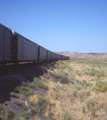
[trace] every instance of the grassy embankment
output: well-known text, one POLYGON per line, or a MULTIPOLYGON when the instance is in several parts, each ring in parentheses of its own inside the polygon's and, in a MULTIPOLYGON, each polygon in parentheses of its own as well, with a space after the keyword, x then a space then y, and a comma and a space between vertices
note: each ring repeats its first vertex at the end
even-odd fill
MULTIPOLYGON (((107 102, 106 98, 107 94, 107 62, 105 61, 84 60, 68 60, 66 61, 60 61, 53 63, 56 66, 49 69, 50 65, 52 64, 47 64, 47 66, 41 66, 42 68, 47 70, 48 72, 39 78, 34 78, 33 81, 32 85, 28 84, 22 84, 19 88, 18 86, 14 94, 13 92, 9 93, 13 96, 18 97, 18 95, 23 95, 28 96, 29 103, 32 107, 31 108, 31 112, 27 111, 29 110, 27 106, 23 106, 23 107, 27 112, 26 114, 35 115, 35 114, 40 116, 44 114, 48 117, 45 119, 49 119, 52 117, 56 120, 106 120, 107 118, 107 102), (36 86, 43 89, 48 92, 45 94, 36 94, 32 91, 32 87, 34 90, 36 86)), ((6 114, 8 118, 9 114, 9 113, 7 109, 2 107, 1 105, 0 109, 3 108, 5 112, 1 112, 0 117, 4 113, 6 117, 6 114)), ((25 120, 26 119, 25 115, 21 115, 20 118, 21 119, 25 120)), ((20 102, 18 103, 14 103, 17 104, 21 104, 20 102)), ((36 116, 35 120, 38 118, 36 116)))
POLYGON ((41 78, 47 80, 46 84, 49 88, 46 98, 46 99, 52 104, 47 107, 47 110, 45 114, 48 116, 51 116, 57 120, 102 120, 107 119, 107 91, 107 62, 105 61, 84 60, 70 60, 66 61, 62 61, 56 62, 55 68, 51 68, 47 75, 46 75, 41 78))

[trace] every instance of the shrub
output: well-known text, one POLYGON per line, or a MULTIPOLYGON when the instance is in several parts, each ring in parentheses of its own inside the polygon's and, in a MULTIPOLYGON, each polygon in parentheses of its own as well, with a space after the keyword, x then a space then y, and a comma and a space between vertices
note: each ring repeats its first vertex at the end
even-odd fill
POLYGON ((30 102, 30 105, 34 107, 35 107, 39 104, 32 102, 30 102))
POLYGON ((34 88, 34 85, 31 83, 22 82, 22 86, 25 86, 30 88, 34 88))
POLYGON ((46 120, 50 120, 50 118, 48 117, 46 118, 44 119, 46 120))
POLYGON ((30 102, 30 105, 34 107, 31 111, 32 111, 33 114, 40 113, 40 108, 38 103, 30 102))
POLYGON ((13 98, 14 97, 18 98, 19 96, 19 94, 14 92, 10 92, 10 94, 13 98))
POLYGON ((41 82, 41 79, 36 77, 36 78, 33 79, 34 84, 43 89, 48 90, 48 87, 41 82))
POLYGON ((30 112, 26 114, 29 116, 33 116, 33 114, 34 113, 30 112))
POLYGON ((43 106, 45 109, 48 103, 49 105, 49 102, 48 102, 43 98, 39 98, 38 104, 41 106, 43 106))
POLYGON ((72 116, 67 113, 66 113, 61 116, 61 120, 73 120, 72 116))
POLYGON ((16 115, 16 113, 12 111, 9 111, 8 118, 13 119, 16 115))
POLYGON ((91 92, 90 91, 86 91, 86 96, 90 96, 91 94, 91 92))
POLYGON ((103 71, 99 71, 97 74, 97 78, 104 77, 105 76, 105 72, 103 71))
POLYGON ((78 96, 78 91, 76 89, 73 93, 73 96, 76 97, 78 96))
POLYGON ((85 113, 85 107, 83 107, 82 110, 83 113, 85 113))
POLYGON ((106 113, 107 115, 107 102, 104 106, 104 110, 106 113))
POLYGON ((16 88, 17 93, 18 92, 25 95, 26 96, 33 95, 32 89, 31 88, 27 86, 22 86, 22 85, 16 88))
POLYGON ((83 92, 79 93, 80 101, 81 102, 83 102, 83 99, 85 94, 86 93, 83 92))
POLYGON ((17 106, 21 106, 23 105, 19 102, 14 102, 14 104, 16 104, 17 106))
POLYGON ((107 90, 107 82, 97 82, 95 88, 94 86, 94 90, 96 90, 100 92, 106 92, 107 90))
POLYGON ((9 111, 8 110, 6 107, 0 104, 0 117, 6 119, 8 116, 9 111))
POLYGON ((23 106, 22 108, 27 111, 29 110, 29 107, 27 106, 23 106))
POLYGON ((80 83, 80 84, 85 87, 91 86, 93 85, 88 82, 84 80, 80 83))
POLYGON ((25 118, 20 115, 16 115, 12 120, 27 120, 25 118))
POLYGON ((104 77, 105 76, 105 72, 104 71, 100 71, 96 70, 93 68, 89 71, 84 73, 86 73, 88 75, 93 76, 97 76, 97 78, 104 77))
POLYGON ((88 100, 86 104, 87 104, 87 109, 90 111, 95 108, 95 104, 94 100, 88 100))
POLYGON ((54 68, 50 68, 51 71, 54 71, 54 68))
POLYGON ((40 113, 40 108, 38 104, 34 107, 36 108, 31 109, 31 112, 34 114, 40 113))
POLYGON ((19 92, 26 91, 30 91, 32 89, 26 86, 19 86, 21 87, 17 87, 16 90, 19 92))
POLYGON ((23 112, 25 113, 22 113, 19 115, 27 119, 27 112, 23 112))
POLYGON ((93 68, 87 72, 84 72, 88 75, 90 76, 94 76, 99 72, 93 68))
POLYGON ((91 111, 92 117, 95 117, 95 112, 96 112, 94 107, 91 111))

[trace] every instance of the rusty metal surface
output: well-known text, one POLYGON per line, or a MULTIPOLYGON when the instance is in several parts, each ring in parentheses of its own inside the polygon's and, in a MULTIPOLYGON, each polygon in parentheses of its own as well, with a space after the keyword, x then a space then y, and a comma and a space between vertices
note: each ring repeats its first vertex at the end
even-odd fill
POLYGON ((47 60, 51 60, 52 56, 51 55, 51 51, 47 50, 47 60))
POLYGON ((16 42, 17 40, 17 55, 18 53, 17 60, 20 61, 34 61, 38 60, 38 45, 35 43, 26 38, 21 35, 17 33, 13 34, 17 36, 18 36, 16 42))
POLYGON ((67 59, 71 59, 68 56, 60 55, 50 51, 43 47, 38 45, 38 44, 35 43, 21 35, 16 32, 13 32, 12 30, 1 24, 0 25, 0 64, 3 63, 5 64, 13 62, 14 63, 22 62, 33 61, 33 62, 38 60, 42 61, 51 60, 57 60, 61 59, 62 60, 67 59))
POLYGON ((6 61, 10 62, 12 57, 12 43, 11 39, 12 37, 12 33, 11 29, 8 28, 1 24, 0 25, 0 62, 5 62, 6 61))
POLYGON ((39 60, 46 60, 47 58, 47 51, 44 47, 40 46, 39 47, 39 60))
POLYGON ((52 51, 51 56, 52 54, 52 61, 54 58, 54 53, 52 51))

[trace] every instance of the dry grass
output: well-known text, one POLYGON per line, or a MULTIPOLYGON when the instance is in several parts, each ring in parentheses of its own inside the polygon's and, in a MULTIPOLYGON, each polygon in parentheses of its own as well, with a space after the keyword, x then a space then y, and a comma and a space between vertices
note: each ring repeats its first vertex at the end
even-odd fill
POLYGON ((40 118, 36 117, 35 116, 34 120, 42 120, 40 118))
POLYGON ((29 98, 29 101, 32 102, 37 103, 38 101, 39 95, 35 94, 33 96, 32 94, 29 98))
MULTIPOLYGON (((48 72, 45 75, 41 76, 42 82, 44 85, 48 86, 47 94, 43 96, 41 96, 49 102, 49 103, 46 108, 45 115, 48 117, 52 117, 56 120, 106 120, 107 118, 107 99, 106 101, 107 91, 101 92, 94 88, 98 85, 96 83, 104 82, 102 84, 107 82, 107 65, 101 61, 101 62, 85 60, 81 61, 77 60, 70 60, 68 61, 59 61, 55 63, 51 64, 56 66, 47 65, 50 67, 44 67, 42 66, 45 71, 45 68, 48 72)), ((29 101, 32 102, 37 103, 40 97, 40 96, 36 94, 29 97, 29 101)), ((40 118, 35 118, 35 120, 37 119, 38 120, 40 118)), ((101 86, 98 83, 99 87, 101 86)))
POLYGON ((101 81, 99 80, 106 81, 107 79, 107 73, 104 71, 107 71, 107 68, 103 65, 94 65, 93 63, 88 64, 88 60, 87 62, 82 62, 76 61, 72 62, 72 60, 70 61, 60 61, 56 63, 54 68, 50 68, 52 69, 48 70, 49 74, 50 72, 57 75, 61 77, 59 81, 58 79, 56 83, 56 81, 53 77, 52 75, 48 76, 48 80, 45 76, 42 76, 42 80, 43 79, 49 82, 44 83, 48 86, 49 90, 48 89, 47 94, 45 97, 50 103, 47 108, 45 114, 48 117, 52 117, 56 120, 101 120, 107 119, 107 114, 106 116, 107 110, 107 104, 106 100, 107 92, 103 93, 93 90, 93 89, 96 84, 96 82, 101 81), (69 79, 69 83, 65 84, 60 82, 62 78, 66 78, 69 79), (101 76, 99 77, 98 78, 98 73, 100 74, 101 72, 101 76), (104 72, 104 73, 102 72, 103 70, 104 72))

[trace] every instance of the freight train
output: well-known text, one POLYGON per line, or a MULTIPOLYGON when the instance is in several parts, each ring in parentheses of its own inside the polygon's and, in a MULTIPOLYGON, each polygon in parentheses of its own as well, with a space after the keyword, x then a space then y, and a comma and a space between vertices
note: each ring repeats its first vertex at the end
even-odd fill
POLYGON ((62 60, 66 60, 70 58, 67 56, 61 55, 54 52, 50 51, 45 48, 41 46, 36 43, 35 43, 14 31, 5 26, 0 23, 0 63, 1 65, 8 64, 12 63, 17 64, 21 62, 36 62, 51 61, 62 60))

